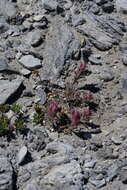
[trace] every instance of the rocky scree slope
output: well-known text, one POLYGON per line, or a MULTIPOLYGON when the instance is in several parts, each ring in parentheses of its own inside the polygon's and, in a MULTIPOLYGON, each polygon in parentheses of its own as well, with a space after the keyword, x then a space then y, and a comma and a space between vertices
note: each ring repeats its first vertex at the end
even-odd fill
POLYGON ((126 0, 64 0, 4 0, 0 2, 0 105, 6 106, 0 108, 0 129, 1 133, 0 140, 0 190, 58 190, 95 190, 99 189, 106 190, 110 189, 123 190, 127 190, 127 124, 127 22, 127 4, 126 0), (60 95, 63 95, 67 80, 73 83, 75 72, 81 63, 87 63, 88 72, 76 81, 76 90, 81 93, 86 92, 92 93, 94 100, 94 104, 92 104, 92 114, 89 126, 85 124, 79 125, 73 130, 67 131, 63 129, 62 132, 54 129, 38 117, 34 118, 35 111, 35 104, 43 109, 48 101, 55 93, 63 100, 60 95), (9 121, 13 127, 13 131, 11 134, 6 127, 9 121), (3 135, 3 129, 8 132, 3 135))

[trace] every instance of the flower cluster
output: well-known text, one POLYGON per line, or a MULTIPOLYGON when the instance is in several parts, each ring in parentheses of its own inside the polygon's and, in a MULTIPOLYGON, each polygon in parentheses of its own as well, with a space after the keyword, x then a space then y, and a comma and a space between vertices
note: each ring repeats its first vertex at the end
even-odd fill
POLYGON ((58 103, 56 102, 51 102, 49 106, 48 113, 50 116, 55 116, 58 110, 58 103))
MULTIPOLYGON (((91 92, 83 92, 79 90, 81 89, 77 89, 77 84, 78 80, 81 75, 86 74, 86 72, 88 69, 87 63, 85 62, 81 62, 75 73, 75 79, 73 83, 67 82, 64 90, 59 92, 59 93, 56 91, 52 91, 49 93, 48 100, 46 106, 45 115, 47 114, 46 119, 48 119, 50 123, 53 127, 55 130, 60 131, 60 129, 70 128, 68 127, 71 126, 74 128, 81 124, 85 123, 85 121, 88 121, 92 113, 91 108, 91 104, 90 104, 93 100, 93 96, 91 92), (54 94, 57 94, 57 96, 52 95, 54 94)), ((40 110, 39 113, 39 119, 38 116, 36 120, 40 121, 40 110)), ((45 116, 43 115, 42 120, 44 120, 45 116)), ((36 111, 38 112, 38 108, 36 111)))

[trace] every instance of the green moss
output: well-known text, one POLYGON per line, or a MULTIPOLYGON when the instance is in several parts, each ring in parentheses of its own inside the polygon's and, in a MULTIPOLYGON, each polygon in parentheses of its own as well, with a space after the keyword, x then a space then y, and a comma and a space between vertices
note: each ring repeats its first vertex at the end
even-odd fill
POLYGON ((0 117, 0 136, 2 134, 6 134, 9 130, 9 120, 3 115, 1 116, 0 117))
POLYGON ((20 114, 21 106, 17 104, 13 104, 11 108, 12 111, 18 114, 19 112, 20 114))
POLYGON ((9 111, 10 107, 8 104, 3 104, 5 105, 0 105, 0 111, 3 113, 5 113, 9 111))

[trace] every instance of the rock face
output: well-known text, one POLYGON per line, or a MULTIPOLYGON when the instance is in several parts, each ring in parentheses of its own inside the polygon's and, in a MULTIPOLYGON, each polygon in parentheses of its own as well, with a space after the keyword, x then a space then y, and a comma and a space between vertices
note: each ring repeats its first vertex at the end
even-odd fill
POLYGON ((14 95, 12 94, 15 94, 17 90, 18 90, 21 85, 23 81, 21 78, 17 78, 17 79, 11 81, 11 82, 3 80, 0 80, 0 104, 2 104, 6 103, 7 100, 12 96, 14 95))
POLYGON ((0 0, 0 190, 110 190, 127 190, 127 14, 127 0, 0 0), (76 121, 81 119, 77 126, 71 126, 71 117, 72 109, 76 111, 74 116, 76 121), (91 113, 91 119, 87 119, 91 113), (10 104, 5 106, 5 103, 10 104))

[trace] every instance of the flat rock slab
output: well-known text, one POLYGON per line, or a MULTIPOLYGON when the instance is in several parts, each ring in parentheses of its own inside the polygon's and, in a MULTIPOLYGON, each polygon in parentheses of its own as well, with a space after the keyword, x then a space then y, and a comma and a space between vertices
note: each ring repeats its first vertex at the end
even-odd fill
POLYGON ((51 80, 58 77, 63 69, 64 65, 66 64, 65 61, 70 48, 70 44, 72 40, 73 34, 69 27, 60 19, 55 19, 53 22, 52 26, 50 29, 46 39, 46 45, 45 49, 43 53, 44 60, 43 61, 43 71, 41 74, 42 77, 41 78, 45 80, 47 77, 47 80, 51 80))
POLYGON ((31 55, 25 55, 24 57, 23 55, 19 61, 24 67, 30 70, 32 70, 39 69, 42 65, 40 60, 31 55))
POLYGON ((0 80, 0 104, 5 104, 9 97, 11 97, 19 88, 23 81, 24 80, 20 77, 11 81, 5 80, 0 80))

